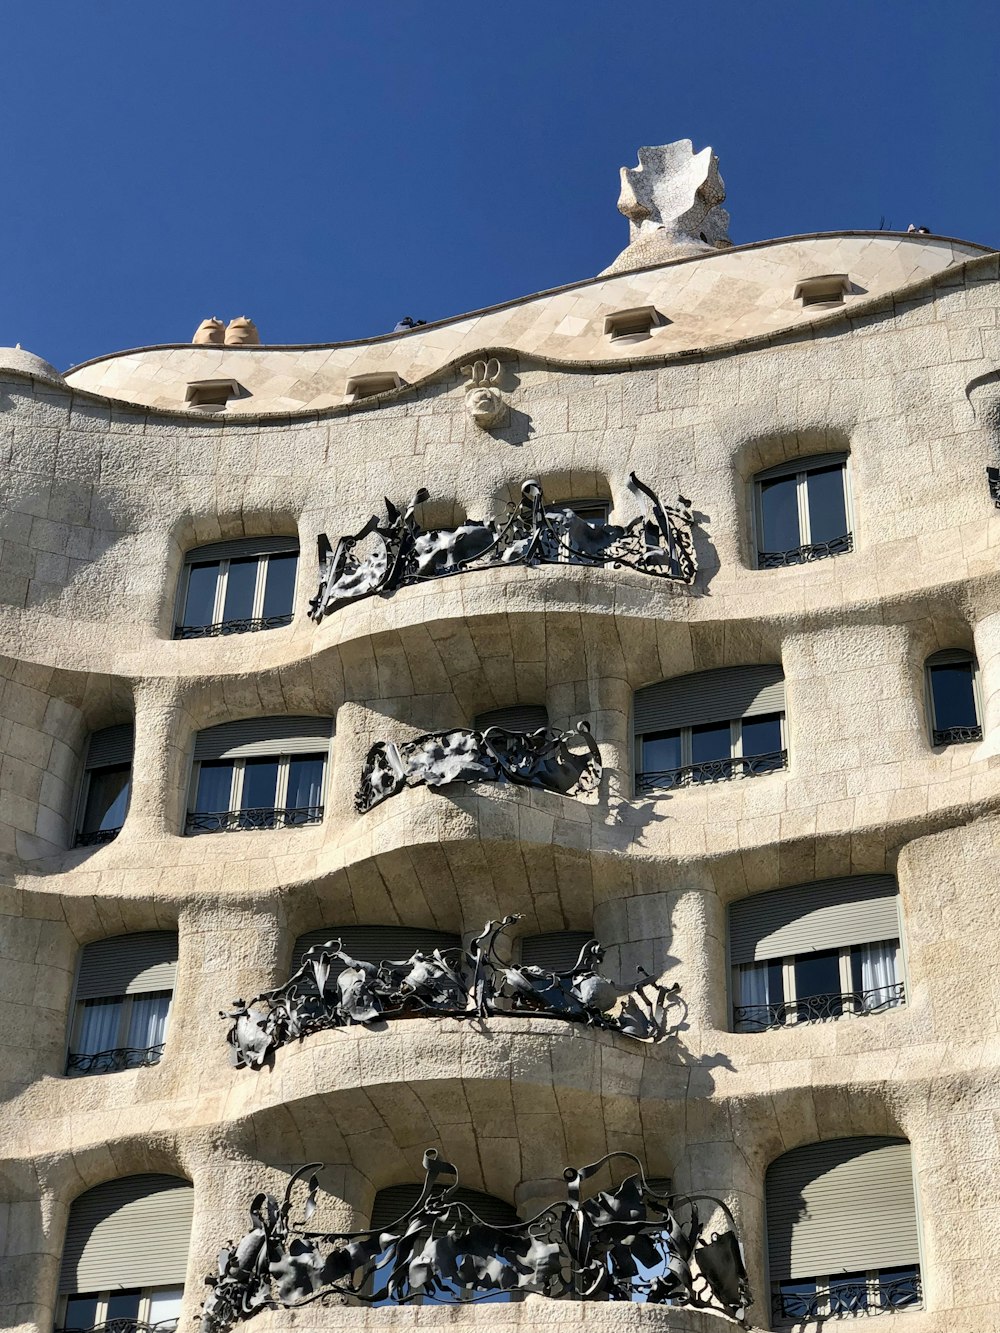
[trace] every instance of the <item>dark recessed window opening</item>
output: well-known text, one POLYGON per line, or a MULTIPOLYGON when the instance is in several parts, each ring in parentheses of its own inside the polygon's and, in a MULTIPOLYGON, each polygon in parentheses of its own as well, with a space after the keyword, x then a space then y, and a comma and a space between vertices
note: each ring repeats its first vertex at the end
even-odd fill
POLYGON ((191 551, 186 558, 181 590, 179 619, 174 637, 180 639, 214 637, 284 627, 292 622, 298 561, 298 545, 294 538, 263 538, 214 544, 191 551))
POLYGON ((947 650, 935 654, 927 660, 926 669, 933 745, 940 746, 981 741, 983 737, 979 698, 976 663, 971 654, 960 650, 947 650))
POLYGON ((130 794, 134 729, 133 724, 123 724, 92 733, 88 744, 75 841, 77 847, 97 846, 111 842, 121 830, 127 813, 130 794))
POLYGON ((761 570, 801 564, 850 552, 853 548, 850 496, 846 455, 827 455, 771 469, 757 476, 754 487, 757 564, 761 570))

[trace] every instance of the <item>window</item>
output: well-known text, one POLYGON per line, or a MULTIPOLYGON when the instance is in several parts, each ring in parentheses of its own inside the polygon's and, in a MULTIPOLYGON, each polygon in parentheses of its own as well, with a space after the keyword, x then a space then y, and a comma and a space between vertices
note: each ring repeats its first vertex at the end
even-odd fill
POLYGON ((755 1032, 799 1023, 878 1013, 905 1003, 901 964, 898 889, 892 875, 868 875, 819 881, 762 894, 732 904, 729 911, 730 962, 732 966, 733 1030, 755 1032))
POLYGON ((178 955, 177 934, 157 931, 114 937, 88 944, 82 951, 75 993, 66 1073, 74 1076, 115 1072, 155 1065, 160 1061, 164 1050, 178 955))
POLYGON ((191 639, 250 632, 286 626, 292 622, 298 559, 298 540, 288 537, 264 537, 237 541, 213 543, 187 552, 182 579, 175 639, 191 639))
POLYGON ((828 454, 781 465, 756 475, 754 483, 754 517, 758 569, 769 569, 812 562, 818 559, 850 552, 853 548, 849 478, 846 454, 828 454))
POLYGON ((134 735, 133 724, 124 724, 92 733, 89 739, 75 842, 75 846, 93 846, 111 842, 123 826, 129 803, 134 735))
POLYGON ((128 1333, 151 1326, 159 1333, 170 1333, 178 1327, 186 1272, 194 1193, 190 1183, 170 1176, 146 1174, 110 1181, 80 1195, 71 1206, 63 1252, 57 1322, 60 1330, 89 1330, 110 1324, 113 1333, 128 1333))
POLYGON ((983 737, 980 708, 977 665, 972 654, 959 650, 946 650, 934 654, 926 660, 926 677, 933 746, 982 741, 983 737))
POLYGON ((566 930, 522 937, 520 957, 523 966, 532 966, 555 972, 568 972, 574 968, 582 950, 594 937, 592 932, 566 930))
POLYGON ((652 305, 613 312, 605 318, 604 332, 612 342, 637 342, 648 338, 657 327, 661 327, 669 322, 652 305))
POLYGON ((514 705, 509 707, 492 710, 477 715, 473 722, 473 728, 481 732, 491 727, 498 727, 515 733, 529 733, 548 727, 548 715, 544 705, 514 705))
POLYGON ((203 730, 196 738, 191 793, 185 832, 192 833, 286 828, 315 824, 322 821, 326 766, 333 719, 314 717, 274 717, 248 719, 203 730))
POLYGON ((773 1320, 778 1325, 818 1319, 873 1315, 919 1308, 922 1302, 918 1235, 910 1146, 905 1140, 873 1137, 835 1140, 794 1149, 771 1164, 766 1179, 767 1234, 773 1320))
POLYGON ((636 793, 641 794, 774 772, 787 766, 784 714, 784 679, 780 666, 726 668, 674 678, 635 692, 636 793))
POLYGON ((803 308, 811 306, 828 307, 843 305, 845 295, 851 292, 852 288, 851 280, 847 274, 825 274, 802 279, 798 282, 793 293, 793 299, 801 300, 803 308))

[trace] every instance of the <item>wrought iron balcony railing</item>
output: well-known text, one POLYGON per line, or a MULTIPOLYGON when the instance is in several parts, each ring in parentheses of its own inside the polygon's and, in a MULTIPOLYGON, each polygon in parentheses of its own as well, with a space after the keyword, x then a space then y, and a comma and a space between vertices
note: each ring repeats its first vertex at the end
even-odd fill
POLYGON ((917 1308, 922 1304, 922 1287, 920 1272, 915 1270, 902 1276, 875 1276, 870 1279, 860 1278, 856 1281, 840 1281, 834 1276, 811 1293, 782 1290, 777 1285, 772 1292, 772 1317, 775 1322, 796 1323, 818 1319, 884 1315, 917 1308))
POLYGON ((174 639, 185 640, 210 638, 254 632, 287 626, 292 623, 293 615, 290 613, 279 615, 228 620, 207 625, 175 625, 174 639))
POLYGON ((853 534, 849 532, 825 542, 804 545, 785 551, 778 552, 762 551, 758 552, 758 568, 763 570, 800 565, 842 554, 850 553, 853 549, 853 534))
POLYGON ((188 812, 184 831, 191 833, 277 829, 319 824, 323 818, 324 806, 278 808, 268 807, 243 809, 217 812, 188 812))
POLYGON ((122 826, 111 828, 77 832, 74 845, 78 847, 87 847, 104 845, 113 841, 121 831, 122 826))
POLYGON ((732 757, 693 764, 670 770, 642 772, 636 774, 636 790, 639 795, 649 794, 653 792, 760 775, 781 770, 787 768, 788 752, 784 749, 761 755, 742 757, 732 757))
POLYGON ((90 1054, 75 1053, 71 1052, 68 1057, 66 1070, 67 1074, 100 1074, 155 1066, 163 1056, 164 1042, 158 1045, 144 1048, 117 1048, 90 1054))
POLYGON ((933 730, 933 746, 940 746, 956 744, 978 742, 983 739, 983 730, 981 726, 961 726, 933 730))
POLYGON ((990 496, 995 506, 1000 510, 1000 468, 989 466, 986 469, 990 496))
POLYGON ((129 1317, 122 1317, 112 1319, 88 1328, 69 1326, 55 1329, 54 1333, 175 1333, 179 1320, 173 1317, 166 1320, 153 1323, 129 1317))
POLYGON ((736 1031, 760 1031, 803 1023, 826 1021, 848 1015, 862 1016, 879 1013, 905 1003, 905 983, 898 982, 886 986, 837 994, 814 995, 797 1000, 771 1004, 734 1006, 734 1027, 736 1031))

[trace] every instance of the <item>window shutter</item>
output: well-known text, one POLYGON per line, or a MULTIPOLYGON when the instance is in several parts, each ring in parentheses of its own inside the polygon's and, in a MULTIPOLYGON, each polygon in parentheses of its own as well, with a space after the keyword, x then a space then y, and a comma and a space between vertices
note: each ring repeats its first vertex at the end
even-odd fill
POLYGON ((812 1278, 819 1276, 920 1263, 910 1145, 904 1140, 881 1138, 854 1138, 814 1144, 794 1150, 777 1159, 768 1170, 766 1184, 767 1235, 771 1281, 812 1278))
POLYGON ((900 934, 897 883, 890 875, 867 875, 836 879, 822 880, 765 893, 731 904, 729 914, 731 963, 738 964, 898 938, 900 934))
POLYGON ((80 1195, 71 1206, 64 1248, 60 1282, 60 1293, 89 1292, 111 1289, 160 1285, 183 1285, 186 1275, 194 1191, 190 1183, 167 1175, 142 1174, 108 1182, 80 1195))
POLYGON ((763 665, 720 669, 672 678, 636 691, 634 702, 634 725, 636 735, 763 714, 784 712, 785 706, 784 678, 781 665, 763 665))
POLYGON ((754 475, 754 481, 758 483, 779 477, 793 475, 802 471, 810 471, 845 463, 850 455, 845 451, 841 451, 789 460, 754 475))
POLYGON ((89 770, 101 767, 132 763, 134 743, 134 724, 127 723, 92 732, 89 739, 85 768, 89 770))
POLYGON ((266 555, 299 554, 299 545, 297 537, 289 536, 260 536, 212 543, 193 548, 185 553, 184 560, 185 565, 231 559, 249 558, 266 555))
POLYGON ((509 707, 493 710, 479 714, 475 717, 473 726, 477 730, 484 730, 489 727, 500 727, 512 732, 532 732, 548 726, 547 709, 541 705, 517 705, 509 707))
POLYGON ((929 668, 937 666, 962 665, 974 665, 974 656, 968 651, 956 649, 947 649, 934 653, 926 659, 925 666, 929 668))
POLYGON ((178 936, 175 932, 157 931, 105 938, 86 945, 82 952, 76 995, 77 1000, 174 989, 178 954, 178 936))
POLYGON ((249 718, 204 729, 195 738, 194 757, 197 761, 308 753, 327 750, 334 731, 334 719, 312 716, 278 716, 249 718))
MULTIPOLYGON (((377 1193, 374 1201, 370 1225, 371 1229, 386 1228, 396 1221, 416 1203, 423 1188, 422 1184, 409 1183, 387 1187, 377 1193)), ((498 1227, 516 1225, 520 1220, 514 1207, 502 1199, 459 1186, 452 1198, 470 1208, 487 1224, 498 1227)))
POLYGON ((560 931, 523 937, 521 943, 521 964, 559 972, 570 971, 578 960, 581 948, 595 937, 589 931, 560 931))
POLYGON ((303 956, 308 949, 335 939, 341 939, 343 950, 359 961, 376 963, 386 960, 406 960, 417 950, 428 951, 461 948, 461 937, 457 934, 438 930, 392 926, 351 925, 322 927, 304 934, 296 941, 293 957, 293 971, 299 967, 303 956))

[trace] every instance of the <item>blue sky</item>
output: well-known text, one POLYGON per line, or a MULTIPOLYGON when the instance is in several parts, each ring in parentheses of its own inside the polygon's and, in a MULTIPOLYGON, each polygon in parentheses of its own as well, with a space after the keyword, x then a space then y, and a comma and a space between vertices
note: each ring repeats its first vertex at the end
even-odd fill
POLYGON ((405 314, 432 320, 595 274, 625 245, 627 225, 616 211, 619 166, 634 165, 637 145, 688 137, 719 152, 735 242, 811 231, 925 225, 935 231, 1000 246, 1000 43, 995 6, 976 0, 833 0, 714 0, 705 6, 649 0, 510 0, 489 6, 441 0, 171 0, 171 4, 32 0, 5 12, 0 108, 5 129, 0 240, 0 345, 18 342, 62 367, 126 346, 188 340, 202 317, 250 314, 267 342, 324 342, 378 334, 405 314))

